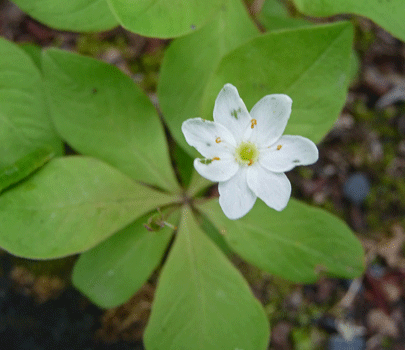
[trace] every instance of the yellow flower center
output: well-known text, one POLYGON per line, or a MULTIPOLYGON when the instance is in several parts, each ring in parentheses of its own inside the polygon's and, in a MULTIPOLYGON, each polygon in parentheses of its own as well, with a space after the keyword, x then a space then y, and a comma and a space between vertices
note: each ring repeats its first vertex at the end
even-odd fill
POLYGON ((243 142, 236 148, 235 157, 237 161, 238 161, 240 165, 245 165, 249 166, 253 164, 257 161, 259 154, 257 147, 253 143, 247 142, 243 142))

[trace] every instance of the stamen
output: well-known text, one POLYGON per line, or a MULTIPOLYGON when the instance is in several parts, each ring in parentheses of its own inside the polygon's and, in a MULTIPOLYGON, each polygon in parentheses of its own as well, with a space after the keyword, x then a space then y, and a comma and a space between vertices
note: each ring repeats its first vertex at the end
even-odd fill
POLYGON ((256 124, 257 126, 257 120, 256 119, 252 119, 251 122, 251 129, 253 129, 256 124))
POLYGON ((214 157, 213 156, 212 161, 216 160, 220 160, 220 158, 218 157, 214 157))
POLYGON ((282 147, 282 145, 278 145, 277 148, 277 150, 280 150, 282 147))
POLYGON ((248 166, 252 165, 257 161, 259 154, 259 152, 255 144, 254 144, 250 142, 241 142, 235 151, 235 156, 238 163, 243 166, 248 166))
POLYGON ((216 143, 220 143, 221 142, 221 138, 219 137, 217 137, 215 141, 216 143))

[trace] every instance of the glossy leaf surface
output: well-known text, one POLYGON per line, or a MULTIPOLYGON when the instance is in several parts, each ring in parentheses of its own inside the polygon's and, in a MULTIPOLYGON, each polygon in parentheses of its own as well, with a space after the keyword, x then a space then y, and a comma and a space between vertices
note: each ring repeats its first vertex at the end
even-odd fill
POLYGON ((172 202, 175 198, 136 183, 109 165, 93 158, 74 156, 54 159, 20 185, 5 192, 0 196, 0 220, 2 229, 0 231, 0 246, 14 255, 30 258, 56 258, 84 251, 91 248, 144 214, 162 205, 172 202))
POLYGON ((6 189, 10 186, 16 184, 31 174, 36 171, 50 160, 55 154, 54 150, 50 147, 42 147, 37 149, 18 160, 14 163, 0 170, 0 193, 6 189))
POLYGON ((101 31, 111 29, 119 24, 110 10, 106 0, 17 0, 13 0, 22 10, 37 20, 55 29, 78 32, 82 31, 89 32, 101 31))
POLYGON ((345 101, 348 87, 353 35, 352 25, 346 21, 332 24, 320 25, 272 32, 253 39, 237 48, 224 57, 212 77, 205 90, 205 98, 203 104, 203 116, 207 119, 211 119, 215 98, 225 83, 231 83, 237 88, 241 97, 249 110, 265 95, 276 93, 288 94, 293 100, 291 117, 286 128, 285 134, 299 135, 309 138, 316 143, 320 141, 330 129, 336 120, 345 101))
POLYGON ((299 10, 306 15, 313 16, 331 16, 339 14, 348 13, 364 16, 369 18, 401 40, 405 40, 405 23, 404 19, 405 7, 405 2, 402 0, 294 0, 295 3, 299 10))
POLYGON ((62 154, 62 144, 54 129, 46 107, 42 78, 40 72, 31 59, 21 48, 12 43, 0 38, 0 154, 0 169, 5 169, 37 149, 50 146, 54 149, 56 154, 62 154))
POLYGON ((106 63, 100 61, 64 51, 52 49, 45 52, 43 58, 43 67, 50 105, 51 115, 59 133, 72 147, 80 153, 101 159, 116 167, 133 179, 157 186, 168 191, 176 191, 179 187, 170 162, 167 143, 162 124, 153 105, 147 97, 135 83, 117 68, 106 63))
POLYGON ((269 31, 288 28, 292 28, 312 25, 312 23, 300 18, 291 18, 286 7, 278 0, 265 0, 262 8, 258 17, 258 19, 263 26, 269 31))
POLYGON ((147 279, 160 262, 170 240, 172 236, 172 229, 165 227, 157 231, 149 232, 143 224, 147 222, 149 216, 144 216, 95 247, 81 255, 74 267, 72 281, 77 288, 95 303, 101 307, 108 308, 114 307, 124 303, 145 283, 147 279))
POLYGON ((210 76, 220 61, 221 57, 245 41, 257 35, 258 31, 248 15, 244 6, 240 1, 230 1, 220 12, 212 22, 197 32, 173 41, 166 52, 162 65, 160 79, 158 87, 159 102, 163 112, 165 120, 179 145, 196 158, 199 154, 187 144, 181 131, 181 125, 184 120, 196 117, 201 117, 201 101, 203 93, 210 76))
POLYGON ((258 301, 254 298, 246 282, 236 268, 232 265, 218 248, 202 231, 189 208, 184 208, 178 233, 160 277, 151 316, 147 328, 144 340, 147 350, 175 350, 186 349, 203 350, 207 349, 214 350, 234 349, 255 350, 266 350, 269 338, 269 328, 266 316, 258 301))
POLYGON ((291 198, 284 211, 278 212, 266 206, 262 201, 258 200, 252 210, 244 217, 236 221, 229 220, 223 213, 217 200, 207 201, 199 207, 207 216, 222 234, 232 249, 249 262, 270 273, 300 283, 310 283, 315 281, 321 273, 325 273, 345 278, 357 278, 364 270, 364 255, 361 244, 345 223, 336 217, 321 209, 309 206, 291 198))
POLYGON ((130 31, 146 36, 150 37, 169 38, 187 34, 200 28, 210 20, 228 0, 135 0, 108 0, 113 10, 123 26, 130 31))

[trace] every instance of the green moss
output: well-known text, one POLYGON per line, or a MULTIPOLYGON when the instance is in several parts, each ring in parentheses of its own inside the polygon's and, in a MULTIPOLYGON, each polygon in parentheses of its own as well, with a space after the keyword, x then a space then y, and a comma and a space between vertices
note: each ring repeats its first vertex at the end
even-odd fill
POLYGON ((164 49, 162 48, 152 53, 143 55, 138 62, 138 67, 137 65, 138 72, 142 72, 144 74, 143 79, 141 83, 142 88, 147 91, 156 91, 158 82, 160 66, 164 56, 164 49))
POLYGON ((375 119, 375 116, 373 112, 367 108, 366 104, 361 100, 357 100, 353 105, 353 114, 358 121, 371 121, 375 119))
POLYGON ((76 44, 76 49, 78 53, 94 57, 97 57, 109 47, 106 42, 100 39, 97 34, 83 34, 78 37, 76 44))
POLYGON ((352 18, 352 22, 354 26, 355 30, 355 44, 358 51, 362 54, 364 54, 369 48, 373 43, 376 37, 375 33, 372 29, 368 30, 363 28, 365 27, 360 24, 360 21, 364 20, 363 19, 359 18, 360 17, 353 16, 352 18))
POLYGON ((300 176, 305 179, 307 180, 312 179, 314 175, 314 170, 309 167, 298 167, 297 170, 300 176))
POLYGON ((112 40, 106 40, 96 33, 91 33, 89 34, 85 33, 80 35, 77 39, 76 44, 76 49, 78 53, 89 56, 94 57, 98 57, 108 50, 113 49, 119 50, 124 58, 129 58, 128 45, 126 38, 122 35, 118 35, 114 36, 112 40))

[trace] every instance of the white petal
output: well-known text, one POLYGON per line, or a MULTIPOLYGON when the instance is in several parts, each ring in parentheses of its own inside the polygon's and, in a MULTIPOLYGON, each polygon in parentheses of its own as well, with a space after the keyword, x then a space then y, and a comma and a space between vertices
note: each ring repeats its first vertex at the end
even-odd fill
POLYGON ((275 172, 285 172, 290 170, 299 165, 307 165, 315 163, 318 159, 318 150, 315 144, 310 140, 300 136, 284 135, 273 145, 267 148, 260 150, 259 163, 268 170, 275 172))
POLYGON ((261 147, 266 147, 271 145, 281 137, 284 131, 291 113, 292 100, 289 96, 282 94, 274 94, 272 95, 268 95, 264 97, 255 104, 250 113, 251 118, 255 119, 257 123, 253 129, 249 140, 261 147))
POLYGON ((253 206, 256 200, 256 196, 250 189, 247 184, 246 178, 247 170, 246 168, 242 168, 229 180, 224 182, 220 182, 218 186, 219 194, 219 203, 224 213, 228 218, 233 220, 241 218, 248 213, 253 206))
POLYGON ((222 160, 223 159, 217 160, 212 160, 212 162, 208 164, 204 164, 204 160, 198 158, 194 160, 194 166, 196 170, 199 174, 205 178, 214 182, 227 181, 238 171, 239 167, 238 163, 236 162, 234 158, 230 158, 222 160))
POLYGON ((192 118, 194 119, 189 119, 183 122, 182 127, 182 131, 188 144, 196 148, 198 152, 207 158, 220 157, 224 157, 225 153, 229 155, 234 153, 236 142, 229 130, 222 125, 211 121, 206 121, 200 118, 192 118))
POLYGON ((267 170, 258 164, 248 168, 247 181, 248 185, 254 193, 270 207, 278 211, 284 210, 289 200, 291 193, 291 184, 287 177, 284 173, 274 173, 267 170))
POLYGON ((243 101, 239 96, 237 89, 232 84, 226 84, 219 93, 216 99, 213 114, 214 121, 223 125, 232 133, 237 143, 242 141, 246 131, 248 130, 251 123, 251 118, 243 101))

